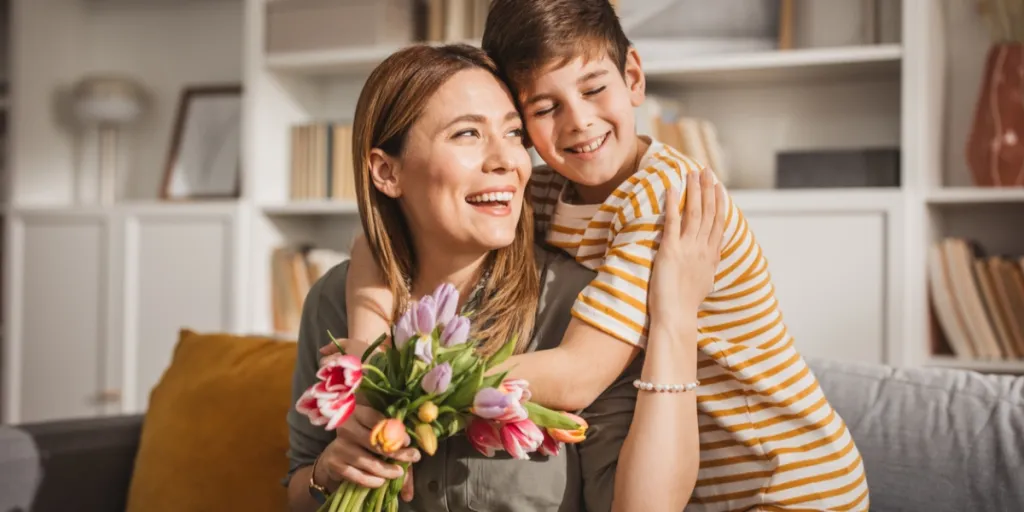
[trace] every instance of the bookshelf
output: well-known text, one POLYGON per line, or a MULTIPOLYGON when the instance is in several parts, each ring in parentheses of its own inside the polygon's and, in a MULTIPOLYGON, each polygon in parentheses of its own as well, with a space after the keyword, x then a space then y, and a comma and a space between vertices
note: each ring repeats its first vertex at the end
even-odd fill
MULTIPOLYGON (((1012 361, 964 361, 935 350, 934 318, 930 310, 926 261, 930 245, 946 236, 977 236, 986 250, 1024 251, 1014 243, 1014 220, 1024 220, 1024 189, 979 189, 965 182, 946 148, 960 143, 955 127, 964 124, 961 105, 974 102, 976 83, 963 84, 962 76, 977 76, 978 69, 961 67, 982 59, 984 49, 968 36, 948 34, 948 19, 956 19, 958 31, 973 12, 953 0, 900 0, 900 39, 876 44, 740 52, 710 56, 651 56, 643 59, 650 97, 679 103, 687 114, 713 121, 728 155, 728 185, 735 200, 747 212, 777 271, 784 308, 804 354, 903 365, 959 367, 998 372, 1024 371, 1024 366, 1012 361), (899 147, 900 186, 880 188, 776 189, 774 175, 775 155, 785 149, 899 147), (827 286, 851 289, 848 297, 815 282, 815 275, 844 275, 827 286), (828 268, 807 263, 824 258, 832 262, 828 268)), ((246 54, 247 120, 245 141, 246 197, 255 207, 249 266, 252 279, 247 290, 252 331, 271 331, 270 253, 282 245, 312 244, 343 251, 359 229, 358 210, 350 200, 289 200, 289 126, 320 121, 350 122, 360 87, 371 69, 399 47, 393 45, 361 46, 333 50, 272 53, 263 52, 264 14, 262 0, 246 0, 246 54)))

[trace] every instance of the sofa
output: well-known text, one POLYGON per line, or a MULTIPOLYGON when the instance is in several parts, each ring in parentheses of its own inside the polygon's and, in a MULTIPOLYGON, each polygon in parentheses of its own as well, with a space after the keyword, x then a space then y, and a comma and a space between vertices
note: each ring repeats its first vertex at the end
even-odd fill
MULTIPOLYGON (((289 390, 293 343, 255 339, 238 340, 226 335, 204 335, 183 331, 173 362, 153 392, 147 415, 57 421, 6 427, 9 434, 22 439, 21 450, 4 449, 10 460, 0 461, 3 485, 16 487, 35 500, 19 506, 32 511, 217 510, 283 510, 284 490, 278 481, 287 467, 282 446, 288 442, 282 414, 290 405, 289 390), (259 388, 260 393, 234 397, 208 392, 226 387, 238 390, 259 388), (253 383, 270 377, 287 381, 270 389, 253 383), (242 364, 258 368, 241 376, 225 368, 242 364), (246 410, 263 407, 262 420, 255 424, 246 410), (206 409, 191 410, 189 400, 212 402, 206 409), (232 420, 237 423, 203 431, 203 425, 232 420), (272 355, 270 363, 260 363, 249 351, 272 355), (233 453, 254 448, 262 448, 240 460, 233 453), (243 506, 238 494, 253 498, 243 506), (242 380, 226 386, 224 379, 242 380), (170 391, 175 381, 182 390, 170 391)), ((846 421, 864 459, 873 511, 1024 511, 1024 377, 986 375, 954 369, 897 369, 884 366, 809 360, 830 402, 846 421)), ((0 495, 0 511, 18 510, 18 503, 6 503, 0 495)))

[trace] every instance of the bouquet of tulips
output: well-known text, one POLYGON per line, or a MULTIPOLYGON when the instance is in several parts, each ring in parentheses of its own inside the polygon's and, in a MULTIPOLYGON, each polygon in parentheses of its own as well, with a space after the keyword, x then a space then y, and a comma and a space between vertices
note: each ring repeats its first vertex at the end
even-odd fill
MULTIPOLYGON (((485 456, 492 457, 502 449, 515 458, 528 459, 531 452, 556 455, 562 443, 575 443, 584 440, 587 424, 578 416, 548 409, 531 401, 527 381, 506 379, 508 373, 491 371, 511 355, 516 345, 516 338, 509 340, 492 355, 484 356, 469 342, 470 320, 456 312, 459 294, 451 284, 442 284, 433 294, 413 303, 392 329, 392 345, 382 345, 387 336, 379 337, 360 358, 340 352, 322 358, 315 385, 306 390, 296 405, 298 411, 308 416, 313 424, 336 430, 354 411, 357 397, 386 416, 371 431, 371 444, 386 455, 411 445, 430 456, 436 452, 439 440, 456 435, 465 430, 472 445, 485 456)), ((320 510, 330 512, 397 511, 403 476, 373 490, 346 481, 331 495, 320 510)), ((408 464, 397 462, 406 470, 408 464)))

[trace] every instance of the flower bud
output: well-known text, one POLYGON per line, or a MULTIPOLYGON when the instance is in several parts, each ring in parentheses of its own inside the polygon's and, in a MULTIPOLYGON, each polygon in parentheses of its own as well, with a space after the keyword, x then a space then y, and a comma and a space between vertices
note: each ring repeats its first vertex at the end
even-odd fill
POLYGON ((423 378, 421 384, 424 391, 430 394, 442 394, 447 390, 451 382, 453 371, 451 364, 445 362, 436 366, 426 373, 423 378))
POLYGON ((457 290, 451 283, 443 283, 432 293, 437 310, 437 323, 440 325, 446 325, 455 316, 459 295, 457 290))
POLYGON ((467 341, 470 329, 470 322, 468 318, 461 316, 457 316, 450 320, 442 332, 440 339, 441 345, 447 348, 462 344, 467 341))
POLYGON ((410 439, 408 434, 402 421, 394 418, 381 420, 372 430, 370 436, 370 441, 371 445, 386 454, 393 453, 402 448, 409 445, 410 439))
POLYGON ((588 426, 587 422, 575 414, 565 412, 561 413, 567 416, 580 426, 576 429, 569 430, 563 429, 558 429, 548 428, 548 432, 555 440, 569 444, 579 443, 585 439, 588 426))
POLYGON ((416 426, 414 431, 419 439, 420 448, 428 455, 434 455, 436 452, 438 444, 437 438, 430 424, 426 423, 421 423, 416 426))
POLYGON ((439 412, 437 405, 430 401, 427 401, 418 408, 417 415, 418 419, 424 423, 431 423, 437 419, 439 412))

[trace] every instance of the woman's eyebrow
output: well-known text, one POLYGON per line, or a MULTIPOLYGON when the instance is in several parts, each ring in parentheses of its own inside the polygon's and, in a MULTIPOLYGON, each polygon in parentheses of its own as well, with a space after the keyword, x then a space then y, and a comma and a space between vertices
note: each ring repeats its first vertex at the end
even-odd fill
MULTIPOLYGON (((486 116, 478 114, 464 114, 455 118, 443 127, 444 130, 458 123, 467 122, 478 124, 484 124, 487 120, 486 116)), ((507 122, 507 121, 519 118, 519 113, 513 109, 506 114, 503 121, 507 122)))

